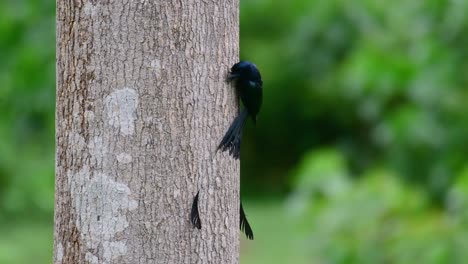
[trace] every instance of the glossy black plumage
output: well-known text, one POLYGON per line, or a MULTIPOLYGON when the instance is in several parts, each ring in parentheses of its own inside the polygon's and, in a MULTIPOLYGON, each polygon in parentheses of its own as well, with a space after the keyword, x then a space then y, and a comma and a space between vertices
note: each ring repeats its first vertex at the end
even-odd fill
POLYGON ((238 160, 240 156, 240 150, 242 135, 242 130, 249 115, 256 124, 258 114, 262 104, 262 86, 263 84, 260 73, 255 64, 247 61, 242 61, 233 65, 227 79, 229 82, 234 81, 237 92, 241 99, 244 108, 232 123, 231 125, 218 146, 218 150, 229 151, 229 154, 238 160))
POLYGON ((243 129, 248 113, 245 108, 234 120, 217 148, 223 151, 229 151, 229 154, 236 159, 240 159, 240 150, 242 134, 243 129))
MULTIPOLYGON (((243 129, 246 121, 250 115, 255 124, 262 104, 262 86, 263 84, 260 73, 255 64, 247 61, 242 61, 233 65, 227 78, 228 82, 234 81, 237 93, 241 99, 244 108, 234 120, 221 141, 217 149, 223 151, 229 151, 229 154, 236 159, 240 159, 240 149, 243 129)), ((247 219, 241 201, 240 204, 240 212, 239 226, 241 231, 244 232, 248 239, 253 240, 254 237, 252 229, 247 219)), ((198 202, 199 194, 198 192, 193 201, 190 217, 190 221, 194 227, 201 228, 201 222, 198 210, 198 202)))
POLYGON ((240 204, 240 230, 245 234, 248 239, 253 240, 254 238, 253 232, 248 221, 246 217, 246 215, 243 209, 242 202, 240 204))
POLYGON ((201 229, 201 222, 199 214, 198 205, 199 196, 199 192, 197 192, 196 196, 195 196, 193 201, 192 206, 190 217, 190 220, 193 226, 199 229, 201 229))
MULTIPOLYGON (((251 227, 246 217, 242 204, 242 202, 240 202, 240 217, 239 226, 241 231, 245 234, 248 239, 253 240, 254 238, 253 232, 251 227)), ((190 217, 190 221, 195 228, 201 229, 201 221, 198 208, 199 195, 198 191, 193 201, 192 206, 190 217)))

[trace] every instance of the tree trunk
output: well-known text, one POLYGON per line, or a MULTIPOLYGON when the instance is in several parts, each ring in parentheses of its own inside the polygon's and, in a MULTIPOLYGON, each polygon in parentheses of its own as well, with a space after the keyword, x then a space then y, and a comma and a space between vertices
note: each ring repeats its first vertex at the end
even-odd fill
POLYGON ((56 185, 54 263, 239 263, 239 163, 225 154, 215 153, 217 144, 238 111, 234 90, 224 82, 229 66, 236 62, 238 57, 238 0, 228 1, 167 0, 163 1, 57 1, 57 98, 56 121, 56 185), (202 230, 194 229, 189 222, 189 214, 193 197, 200 190, 199 206, 202 224, 202 230))

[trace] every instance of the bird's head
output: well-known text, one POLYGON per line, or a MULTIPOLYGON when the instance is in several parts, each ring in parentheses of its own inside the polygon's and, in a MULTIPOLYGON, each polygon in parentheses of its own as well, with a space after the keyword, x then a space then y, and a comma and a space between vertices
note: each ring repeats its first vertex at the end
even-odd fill
POLYGON ((240 61, 232 66, 231 70, 228 76, 228 81, 231 81, 237 79, 243 79, 247 80, 260 81, 261 83, 261 77, 260 73, 255 64, 252 63, 248 61, 240 61))

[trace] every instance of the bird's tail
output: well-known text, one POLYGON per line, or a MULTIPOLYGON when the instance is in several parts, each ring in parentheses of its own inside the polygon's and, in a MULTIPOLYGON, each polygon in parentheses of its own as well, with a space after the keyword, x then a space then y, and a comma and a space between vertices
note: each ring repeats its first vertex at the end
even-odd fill
POLYGON ((240 230, 245 233, 246 237, 251 240, 255 239, 254 238, 253 232, 251 227, 250 226, 246 217, 246 215, 243 209, 242 202, 240 202, 240 230))
POLYGON ((198 206, 199 192, 197 192, 196 196, 195 196, 193 201, 192 206, 190 217, 190 221, 195 228, 201 229, 201 222, 199 214, 198 206))
POLYGON ((240 155, 240 150, 242 134, 242 131, 248 116, 248 112, 245 108, 235 119, 224 136, 217 149, 223 151, 223 152, 229 150, 229 154, 235 158, 235 159, 239 159, 240 155))

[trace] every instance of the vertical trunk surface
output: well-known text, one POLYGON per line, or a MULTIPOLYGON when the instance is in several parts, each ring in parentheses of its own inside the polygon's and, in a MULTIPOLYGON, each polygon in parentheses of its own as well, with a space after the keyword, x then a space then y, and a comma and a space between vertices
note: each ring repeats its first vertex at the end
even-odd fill
POLYGON ((238 0, 218 1, 179 0, 139 1, 66 1, 57 1, 57 98, 56 121, 56 186, 54 263, 239 263, 239 163, 225 154, 215 154, 217 144, 237 112, 234 89, 224 82, 227 70, 238 59, 238 0), (200 208, 202 230, 194 229, 188 221, 192 198, 200 190, 200 208))

